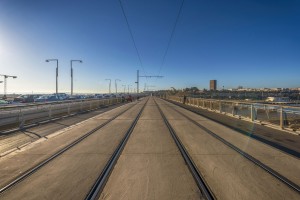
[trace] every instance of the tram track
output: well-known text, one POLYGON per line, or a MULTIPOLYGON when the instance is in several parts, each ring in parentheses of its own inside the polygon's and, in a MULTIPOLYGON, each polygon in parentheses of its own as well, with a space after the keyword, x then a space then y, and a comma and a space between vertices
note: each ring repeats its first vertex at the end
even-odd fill
POLYGON ((101 129, 113 121, 120 116, 136 106, 137 105, 139 105, 137 103, 122 111, 102 124, 98 126, 87 132, 83 135, 66 146, 57 151, 47 158, 40 162, 34 166, 27 170, 19 176, 4 186, 0 188, 0 197, 7 191, 11 189, 19 183, 23 181, 29 177, 34 174, 53 160, 61 155, 87 138, 97 131, 101 129))
MULTIPOLYGON (((212 121, 217 123, 234 130, 241 134, 256 140, 263 143, 280 150, 281 151, 296 157, 299 159, 300 158, 300 154, 296 147, 290 144, 290 142, 294 142, 293 140, 289 140, 289 145, 286 144, 282 142, 277 142, 283 140, 283 138, 273 138, 271 139, 267 137, 262 133, 250 132, 244 128, 238 127, 231 123, 228 123, 228 120, 221 120, 211 115, 203 114, 203 112, 200 112, 198 108, 195 108, 188 105, 176 102, 166 99, 163 100, 172 104, 180 107, 212 121)), ((244 124, 248 122, 243 122, 244 124)), ((210 114, 212 114, 209 110, 210 114)), ((262 127, 265 128, 267 127, 262 127)))
POLYGON ((85 112, 53 119, 43 122, 37 123, 33 126, 29 127, 25 127, 21 130, 15 130, 11 132, 4 133, 0 131, 0 155, 6 155, 6 152, 10 152, 12 150, 16 149, 25 144, 31 143, 41 138, 46 138, 53 133, 70 127, 83 122, 98 115, 109 111, 114 108, 117 108, 126 104, 117 105, 112 105, 111 107, 107 106, 101 109, 96 109, 92 111, 85 111, 85 112))
POLYGON ((85 199, 88 200, 93 200, 98 199, 105 185, 109 178, 109 177, 113 170, 116 163, 117 163, 118 159, 122 153, 123 150, 127 142, 137 123, 144 110, 145 107, 149 99, 149 97, 146 102, 143 106, 142 108, 128 130, 116 149, 115 150, 99 176, 91 189, 87 195, 85 199))
POLYGON ((244 151, 233 144, 224 139, 214 132, 205 127, 199 123, 180 111, 170 106, 167 106, 178 113, 184 117, 198 127, 207 133, 221 142, 236 152, 240 155, 247 159, 265 171, 291 188, 297 192, 300 193, 300 186, 295 183, 265 164, 244 151))
POLYGON ((216 199, 212 191, 204 179, 204 178, 201 173, 198 169, 196 165, 193 161, 191 157, 181 141, 177 135, 174 129, 171 125, 163 112, 160 107, 157 103, 155 99, 154 100, 154 101, 165 123, 168 128, 171 135, 186 163, 197 185, 205 199, 210 200, 216 199))

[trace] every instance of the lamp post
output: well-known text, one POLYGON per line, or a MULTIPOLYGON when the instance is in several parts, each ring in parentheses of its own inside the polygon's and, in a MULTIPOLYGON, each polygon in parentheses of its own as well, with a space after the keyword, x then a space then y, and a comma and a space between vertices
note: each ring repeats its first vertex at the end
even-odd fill
POLYGON ((116 95, 118 93, 117 90, 117 81, 122 81, 119 79, 115 79, 115 83, 116 95))
POLYGON ((4 94, 3 99, 6 99, 7 89, 7 78, 13 78, 13 79, 17 78, 17 76, 5 75, 0 74, 0 76, 3 76, 4 78, 4 94))
POLYGON ((71 67, 71 97, 73 94, 73 70, 72 63, 74 62, 78 62, 82 63, 82 60, 72 60, 70 61, 71 67))
POLYGON ((58 93, 58 59, 47 59, 46 62, 55 61, 56 61, 57 64, 56 69, 56 96, 58 93))
POLYGON ((111 94, 111 79, 106 79, 104 80, 109 80, 109 94, 111 94))
POLYGON ((122 85, 124 88, 124 95, 125 93, 126 85, 122 85))
POLYGON ((133 85, 127 85, 128 87, 128 95, 129 93, 129 87, 133 85))

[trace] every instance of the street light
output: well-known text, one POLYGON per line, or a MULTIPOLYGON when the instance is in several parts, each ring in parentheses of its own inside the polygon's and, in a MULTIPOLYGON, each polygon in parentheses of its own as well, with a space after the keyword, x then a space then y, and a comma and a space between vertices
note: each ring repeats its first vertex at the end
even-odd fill
POLYGON ((7 80, 5 79, 9 78, 13 78, 13 79, 17 78, 17 76, 5 75, 0 74, 0 76, 3 76, 4 78, 4 94, 3 99, 6 99, 7 89, 7 80))
POLYGON ((129 93, 129 87, 133 85, 128 85, 128 95, 129 93))
POLYGON ((124 88, 124 95, 125 93, 126 85, 122 85, 124 88))
POLYGON ((119 79, 115 79, 115 83, 116 95, 118 93, 117 90, 117 81, 122 81, 119 79))
POLYGON ((104 80, 109 80, 109 94, 111 94, 111 79, 106 79, 104 80))
POLYGON ((47 61, 45 62, 56 61, 57 62, 56 73, 56 96, 58 93, 58 59, 48 59, 44 61, 47 61))
POLYGON ((73 94, 73 72, 72 63, 74 62, 78 62, 82 63, 84 61, 80 60, 72 60, 70 61, 71 65, 71 97, 73 94))

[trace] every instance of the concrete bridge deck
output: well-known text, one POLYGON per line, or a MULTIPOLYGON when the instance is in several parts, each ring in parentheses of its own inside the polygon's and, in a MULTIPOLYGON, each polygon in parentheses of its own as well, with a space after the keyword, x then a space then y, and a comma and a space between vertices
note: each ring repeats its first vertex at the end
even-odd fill
POLYGON ((47 135, 48 139, 42 138, 23 148, 0 158, 0 177, 1 199, 84 199, 90 191, 96 180, 103 171, 114 152, 130 129, 132 129, 127 142, 101 191, 96 197, 100 199, 205 199, 202 191, 183 158, 178 146, 170 133, 170 128, 164 120, 163 115, 175 133, 203 178, 205 183, 215 199, 300 199, 300 194, 298 190, 300 183, 300 163, 299 158, 263 142, 247 136, 234 129, 228 127, 168 102, 154 97, 148 97, 139 101, 124 105, 98 115, 63 131, 59 134, 47 135), (88 133, 92 132, 91 134, 41 167, 30 175, 7 189, 2 189, 13 181, 69 144, 88 133), (294 184, 294 188, 276 177, 244 156, 249 155, 294 184), (242 151, 240 154, 216 137, 221 138, 242 151), (137 118, 137 122, 133 127, 132 125, 137 118))

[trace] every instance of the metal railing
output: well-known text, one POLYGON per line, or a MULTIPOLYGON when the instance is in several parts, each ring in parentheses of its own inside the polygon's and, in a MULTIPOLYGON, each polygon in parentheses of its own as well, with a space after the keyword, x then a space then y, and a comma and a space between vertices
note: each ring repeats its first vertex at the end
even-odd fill
POLYGON ((20 128, 24 127, 24 125, 28 124, 32 124, 53 119, 65 116, 73 115, 82 112, 97 109, 104 106, 116 104, 122 102, 122 98, 113 98, 109 99, 98 99, 82 100, 66 101, 46 103, 36 103, 28 105, 12 106, 0 107, 0 130, 15 128, 20 128))
MULTIPOLYGON (((240 118, 244 118, 263 124, 268 124, 278 126, 282 129, 290 129, 294 131, 300 131, 300 107, 276 105, 259 103, 250 103, 234 101, 229 101, 208 99, 196 98, 187 97, 185 104, 202 108, 233 116, 236 116, 240 118)), ((173 96, 168 96, 165 98, 177 102, 184 103, 184 97, 173 96)))

